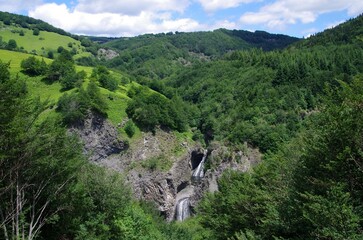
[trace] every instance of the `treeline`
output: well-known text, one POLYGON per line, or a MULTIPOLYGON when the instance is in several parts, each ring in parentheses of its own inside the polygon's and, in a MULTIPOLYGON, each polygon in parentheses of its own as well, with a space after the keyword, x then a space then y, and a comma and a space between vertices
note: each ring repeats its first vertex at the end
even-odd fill
MULTIPOLYGON (((15 26, 32 30, 34 35, 39 35, 39 31, 44 31, 51 32, 70 37, 81 42, 81 45, 85 47, 86 51, 92 53, 92 55, 97 56, 97 50, 99 49, 99 45, 86 36, 80 36, 68 33, 62 29, 53 26, 41 20, 36 19, 26 16, 5 12, 0 12, 0 21, 4 24, 8 26, 15 26)), ((92 66, 97 65, 97 60, 93 57, 83 57, 78 61, 84 65, 88 65, 92 66)), ((12 44, 2 42, 0 38, 0 47, 15 51, 23 51, 12 44)), ((24 31, 18 30, 20 35, 24 34, 24 31)))
POLYGON ((26 16, 14 14, 13 13, 3 12, 0 11, 0 21, 1 21, 6 25, 17 25, 21 27, 35 30, 34 29, 51 32, 58 33, 58 34, 72 37, 72 35, 63 30, 59 28, 57 28, 41 20, 36 19, 26 16))
POLYGON ((120 55, 106 63, 108 67, 117 68, 123 71, 127 71, 137 78, 147 78, 155 80, 163 79, 171 75, 184 66, 206 61, 220 57, 230 51, 254 48, 256 47, 270 50, 282 48, 299 39, 281 35, 277 35, 260 32, 251 33, 246 31, 220 29, 210 32, 202 32, 188 33, 178 32, 174 33, 148 34, 131 38, 121 38, 106 43, 105 46, 116 49, 120 51, 120 55))
POLYGON ((328 29, 323 32, 318 33, 312 36, 306 41, 302 41, 296 44, 296 46, 300 47, 323 46, 330 44, 336 45, 353 44, 358 44, 362 46, 362 37, 363 32, 362 28, 363 20, 362 14, 361 14, 355 18, 349 20, 330 29, 328 29))

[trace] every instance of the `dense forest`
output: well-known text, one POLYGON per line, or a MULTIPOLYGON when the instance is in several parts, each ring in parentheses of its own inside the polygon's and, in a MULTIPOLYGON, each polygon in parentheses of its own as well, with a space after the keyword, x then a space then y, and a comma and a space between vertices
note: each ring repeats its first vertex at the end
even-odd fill
MULTIPOLYGON (((301 41, 283 35, 222 29, 203 33, 170 33, 112 40, 106 39, 102 47, 114 49, 120 55, 110 60, 91 60, 95 65, 88 79, 85 71, 77 71, 72 53, 63 49, 51 63, 31 56, 20 63, 24 77, 10 73, 10 63, 0 61, 0 239, 246 239, 362 239, 363 235, 363 29, 363 14, 338 26, 301 41), (160 127, 166 131, 189 132, 194 141, 208 148, 211 142, 217 142, 235 150, 246 146, 257 149, 263 154, 263 161, 247 172, 226 171, 218 181, 219 191, 206 194, 195 210, 195 215, 183 222, 166 222, 155 209, 152 203, 133 199, 131 188, 120 174, 87 161, 78 138, 68 133, 67 128, 82 121, 90 112, 107 118, 108 104, 123 81, 139 83, 127 89, 126 113, 129 119, 126 133, 132 137, 136 128, 153 132, 160 127), (49 86, 59 84, 63 93, 56 103, 41 100, 29 94, 26 78, 38 76, 49 86), (126 72, 121 79, 116 79, 111 70, 126 72), (54 108, 56 114, 45 114, 54 108)), ((1 13, 1 20, 6 24, 24 24, 44 30, 41 22, 16 15, 1 13)), ((87 38, 83 44, 95 47, 87 38)), ((213 169, 214 163, 209 162, 208 167, 213 169)))
POLYGON ((266 50, 281 49, 300 39, 278 34, 271 34, 261 31, 251 32, 240 30, 235 30, 219 29, 209 32, 200 32, 188 33, 180 32, 142 35, 134 38, 122 38, 107 42, 104 46, 114 49, 119 50, 119 56, 107 62, 107 66, 130 72, 135 78, 142 79, 162 79, 173 74, 176 70, 193 64, 197 62, 204 62, 219 58, 228 52, 236 50, 259 48, 266 50))

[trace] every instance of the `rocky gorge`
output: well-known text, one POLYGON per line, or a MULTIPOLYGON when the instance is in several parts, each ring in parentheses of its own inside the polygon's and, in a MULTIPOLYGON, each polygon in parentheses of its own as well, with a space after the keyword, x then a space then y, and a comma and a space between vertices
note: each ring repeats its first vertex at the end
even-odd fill
POLYGON ((181 221, 195 213, 195 208, 205 193, 218 191, 218 178, 227 170, 248 171, 251 166, 259 162, 261 158, 259 151, 245 146, 241 149, 232 149, 217 142, 211 142, 207 148, 196 142, 188 141, 172 132, 158 129, 154 133, 148 132, 142 132, 142 136, 128 145, 125 140, 120 138, 116 127, 100 116, 90 115, 83 124, 72 127, 69 131, 79 136, 84 145, 84 152, 90 161, 96 164, 122 173, 131 187, 136 198, 152 202, 167 221, 177 220, 181 221))

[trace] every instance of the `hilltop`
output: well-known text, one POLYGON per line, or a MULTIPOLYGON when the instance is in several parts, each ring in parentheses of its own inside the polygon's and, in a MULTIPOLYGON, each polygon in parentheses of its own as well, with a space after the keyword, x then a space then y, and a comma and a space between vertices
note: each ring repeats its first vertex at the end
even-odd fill
POLYGON ((291 37, 279 34, 272 34, 261 31, 252 32, 240 30, 235 30, 219 29, 214 31, 204 32, 196 32, 186 33, 182 32, 153 34, 148 34, 130 38, 121 38, 109 41, 101 46, 116 49, 120 54, 106 64, 110 67, 114 67, 131 73, 139 78, 144 77, 155 79, 162 79, 170 75, 182 66, 187 66, 200 61, 204 62, 213 59, 221 58, 226 53, 237 50, 259 48, 266 50, 282 49, 290 44, 299 40, 298 38, 291 37))
POLYGON ((0 11, 0 48, 28 53, 54 59, 60 52, 63 48, 69 51, 75 56, 75 59, 92 57, 90 56, 97 54, 97 49, 95 50, 95 45, 90 46, 92 42, 88 38, 73 35, 40 20, 20 15, 12 14, 0 11), (9 44, 9 40, 13 40, 11 44, 9 44))

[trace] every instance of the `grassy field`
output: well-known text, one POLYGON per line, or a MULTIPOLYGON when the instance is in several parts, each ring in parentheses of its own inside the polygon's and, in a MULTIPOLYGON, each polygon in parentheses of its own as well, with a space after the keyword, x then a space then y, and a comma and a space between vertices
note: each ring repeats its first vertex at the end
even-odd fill
POLYGON ((38 36, 33 35, 33 31, 28 29, 11 26, 0 25, 0 34, 3 42, 7 42, 11 39, 14 39, 17 43, 18 48, 23 49, 29 53, 36 54, 42 56, 47 56, 48 52, 53 51, 56 55, 59 45, 66 49, 70 51, 75 48, 77 52, 76 58, 85 56, 89 56, 92 54, 85 51, 85 47, 81 46, 81 42, 70 37, 61 35, 56 33, 41 31, 38 36), (20 36, 19 31, 24 31, 24 36, 20 36), (73 45, 70 47, 67 45, 71 43, 73 45))
MULTIPOLYGON (((22 60, 27 58, 32 55, 23 53, 4 50, 0 50, 0 60, 3 62, 10 62, 10 71, 13 77, 17 75, 26 81, 29 93, 34 97, 39 97, 43 101, 48 100, 51 106, 54 106, 58 100, 65 92, 61 91, 61 85, 57 82, 48 85, 42 78, 44 77, 30 77, 22 73, 20 65, 22 60)), ((119 85, 119 87, 114 93, 104 88, 100 88, 102 94, 106 100, 109 108, 107 112, 109 120, 116 126, 128 115, 125 112, 129 98, 127 95, 127 91, 131 86, 138 85, 137 83, 131 83, 124 85, 119 85)), ((76 70, 79 71, 83 70, 87 73, 87 77, 91 75, 93 67, 76 66, 76 70)), ((121 73, 111 72, 111 73, 115 78, 120 79, 124 77, 121 73)), ((53 61, 44 57, 45 63, 49 64, 53 61)), ((122 128, 118 131, 125 137, 127 136, 122 128)), ((53 110, 47 111, 46 114, 54 114, 54 107, 53 110)), ((87 78, 84 83, 85 88, 90 80, 87 78)), ((139 134, 141 132, 137 129, 135 136, 136 138, 139 134)), ((35 57, 39 59, 43 59, 39 56, 35 57)))

